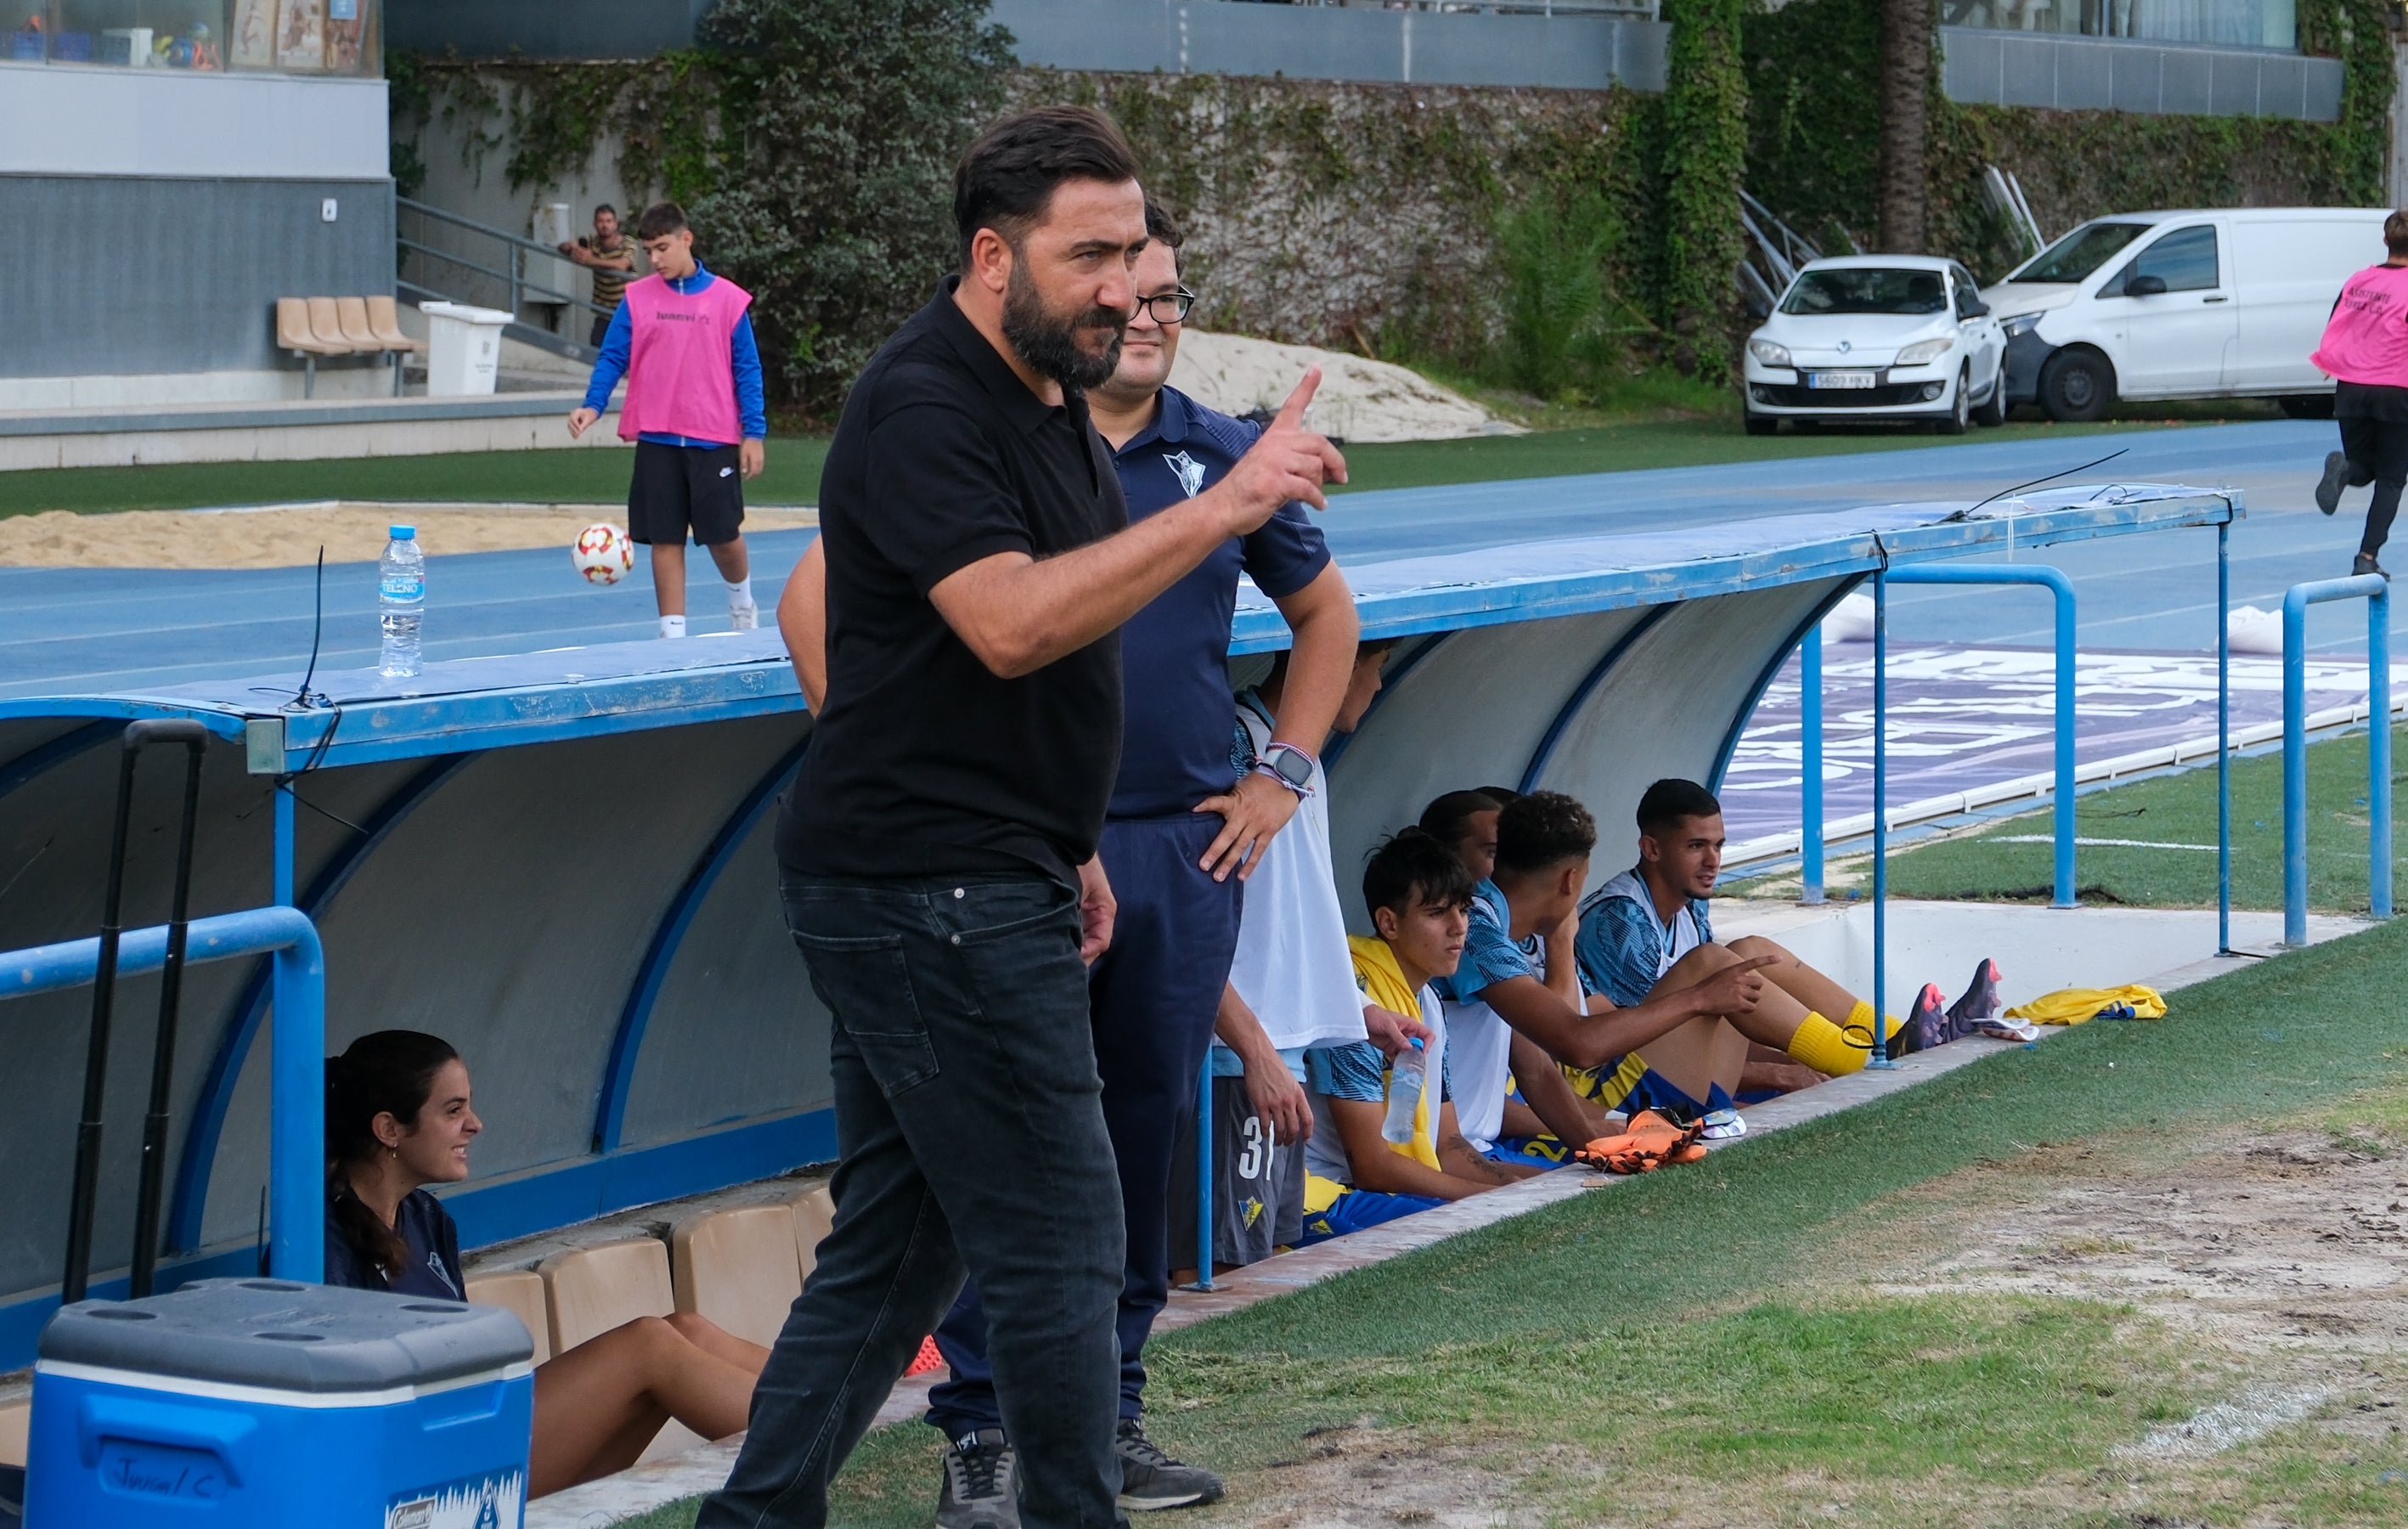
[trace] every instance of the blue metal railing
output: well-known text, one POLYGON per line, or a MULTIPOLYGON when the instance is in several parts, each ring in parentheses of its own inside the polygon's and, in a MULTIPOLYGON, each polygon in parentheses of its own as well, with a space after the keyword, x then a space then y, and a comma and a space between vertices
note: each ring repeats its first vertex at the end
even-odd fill
MULTIPOLYGON (((269 1266, 275 1278, 316 1282, 323 1279, 324 1178, 323 1077, 324 965, 319 936, 311 920, 293 907, 274 906, 192 921, 184 960, 189 965, 273 952, 277 978, 270 1076, 269 1266)), ((0 953, 0 1000, 77 988, 96 980, 101 941, 93 937, 0 953)), ((119 946, 117 972, 121 977, 159 970, 165 965, 167 929, 156 926, 123 934, 119 946)))
POLYGON ((2029 585, 2049 588, 2055 597, 2054 880, 2052 907, 2066 908, 2075 907, 2076 598, 2071 580, 2055 567, 2026 565, 1908 566, 1888 572, 1887 581, 1898 584, 1962 585, 2029 585))
POLYGON ((2284 944, 2296 948, 2306 944, 2307 892, 2307 796, 2305 727, 2305 615, 2310 605, 2357 598, 2368 601, 2370 907, 2374 918, 2390 918, 2392 911, 2392 813, 2387 580, 2378 574, 2292 585, 2283 605, 2284 704, 2283 782, 2284 848, 2284 944))

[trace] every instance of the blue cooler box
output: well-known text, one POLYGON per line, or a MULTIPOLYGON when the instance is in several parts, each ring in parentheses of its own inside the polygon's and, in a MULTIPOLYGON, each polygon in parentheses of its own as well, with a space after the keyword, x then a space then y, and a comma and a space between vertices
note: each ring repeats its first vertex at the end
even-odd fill
POLYGON ((532 1419, 532 1342, 517 1317, 498 1308, 267 1279, 216 1280, 131 1303, 84 1302, 59 1310, 42 1332, 35 1368, 25 1529, 165 1529, 183 1524, 247 1529, 521 1529, 532 1419))

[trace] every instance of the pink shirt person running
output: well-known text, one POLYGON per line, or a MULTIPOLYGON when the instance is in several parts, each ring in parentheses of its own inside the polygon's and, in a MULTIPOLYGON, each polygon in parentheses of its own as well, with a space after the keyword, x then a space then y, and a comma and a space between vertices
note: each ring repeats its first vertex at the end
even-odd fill
POLYGON ((2319 345, 2310 358, 2313 365, 2340 381, 2372 386, 2408 387, 2408 265, 2380 264, 2359 271, 2345 282, 2319 345))

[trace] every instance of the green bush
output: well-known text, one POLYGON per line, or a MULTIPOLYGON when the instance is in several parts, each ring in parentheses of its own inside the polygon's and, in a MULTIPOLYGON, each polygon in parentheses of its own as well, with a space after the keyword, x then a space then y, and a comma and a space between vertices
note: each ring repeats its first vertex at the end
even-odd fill
POLYGON ((688 209, 721 268, 752 291, 764 363, 778 394, 815 412, 831 411, 877 345, 923 303, 954 262, 951 210, 951 172, 965 145, 998 109, 1010 56, 1009 34, 985 22, 985 0, 720 0, 698 34, 718 93, 719 143, 711 186, 688 209))
POLYGON ((1561 205, 1553 197, 1540 196, 1498 220, 1497 248, 1503 279, 1503 373, 1511 385, 1551 401, 1594 396, 1600 376, 1615 358, 1615 347, 1606 326, 1611 301, 1605 276, 1606 264, 1621 240, 1621 225, 1602 195, 1584 190, 1561 205))

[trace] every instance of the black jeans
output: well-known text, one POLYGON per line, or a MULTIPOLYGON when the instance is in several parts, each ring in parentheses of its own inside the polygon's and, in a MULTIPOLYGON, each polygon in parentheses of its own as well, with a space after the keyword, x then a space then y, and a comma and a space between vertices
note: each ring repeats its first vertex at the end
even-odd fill
MULTIPOLYGON (((1237 944, 1243 884, 1235 877, 1217 883, 1197 864, 1224 822, 1216 814, 1184 814, 1173 819, 1108 820, 1098 850, 1119 903, 1113 941, 1090 973, 1092 1023, 1107 1126, 1118 1169, 1128 1262, 1119 1297, 1120 1417, 1142 1417, 1143 1347, 1168 1293, 1168 1178, 1180 1124, 1195 1111, 1198 1079, 1237 944)), ((926 1421, 952 1438, 982 1427, 1007 1426, 996 1395, 979 1282, 973 1280, 935 1335, 951 1378, 932 1390, 926 1421)))
POLYGON ((832 1020, 831 1062, 840 1159, 833 1185, 837 1217, 753 1393, 748 1436, 726 1486, 704 1506, 696 1529, 824 1525, 828 1483, 969 1274, 984 1292, 1000 1408, 1020 1454, 1022 1522, 1030 1529, 1111 1529, 1120 1479, 1113 1446, 1118 1354, 1113 1323, 1125 1257, 1118 1179, 1102 1113, 1075 895, 1049 879, 990 877, 856 882, 788 876, 782 885, 787 921, 832 1020))
POLYGON ((2372 558, 2385 545, 2408 479, 2408 422, 2364 416, 2344 415, 2337 421, 2344 450, 2350 464, 2350 482, 2355 486, 2372 482, 2374 486, 2359 552, 2372 558))

